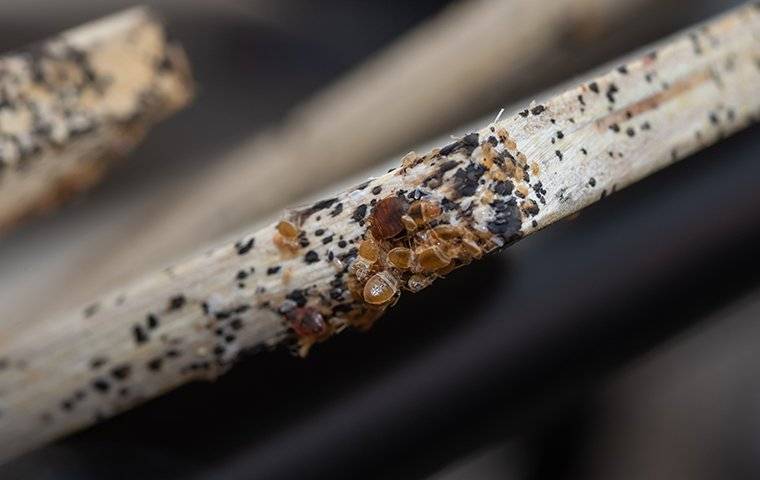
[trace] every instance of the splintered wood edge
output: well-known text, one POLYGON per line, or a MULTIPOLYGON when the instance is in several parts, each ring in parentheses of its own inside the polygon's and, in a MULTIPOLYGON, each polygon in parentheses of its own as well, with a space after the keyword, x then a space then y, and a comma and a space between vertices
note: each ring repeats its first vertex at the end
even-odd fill
POLYGON ((335 196, 285 213, 281 221, 167 269, 31 331, 0 337, 0 457, 6 458, 131 407, 188 381, 215 378, 232 365, 241 353, 287 344, 304 355, 310 346, 347 327, 367 328, 404 291, 423 289, 441 275, 510 244, 760 119, 760 7, 750 4, 664 42, 613 70, 424 155, 408 154, 398 168, 335 196))
POLYGON ((52 208, 71 195, 95 182, 111 160, 124 154, 138 143, 151 125, 188 103, 193 91, 187 60, 181 48, 168 39, 160 22, 145 8, 135 8, 68 31, 40 44, 0 57, 0 233, 27 215, 52 208))

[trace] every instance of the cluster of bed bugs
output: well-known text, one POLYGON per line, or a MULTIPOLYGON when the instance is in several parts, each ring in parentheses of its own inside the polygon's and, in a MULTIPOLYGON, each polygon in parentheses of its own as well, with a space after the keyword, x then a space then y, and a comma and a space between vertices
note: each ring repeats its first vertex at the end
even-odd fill
POLYGON ((442 207, 434 201, 422 199, 411 202, 400 196, 389 196, 379 201, 372 210, 369 220, 370 227, 359 246, 357 259, 348 269, 361 289, 354 287, 358 297, 369 305, 387 306, 393 303, 403 289, 416 292, 428 286, 436 278, 482 255, 483 249, 479 246, 477 236, 466 228, 441 222, 442 207))

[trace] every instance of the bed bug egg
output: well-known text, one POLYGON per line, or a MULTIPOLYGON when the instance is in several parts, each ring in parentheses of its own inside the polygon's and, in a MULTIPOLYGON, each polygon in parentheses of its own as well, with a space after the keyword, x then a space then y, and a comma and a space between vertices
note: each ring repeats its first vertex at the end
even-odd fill
POLYGON ((302 337, 308 337, 319 338, 325 335, 328 331, 328 326, 320 312, 311 307, 299 307, 289 310, 285 315, 289 322, 291 327, 296 334, 302 337))
POLYGON ((410 249, 402 247, 397 247, 392 249, 388 253, 388 261, 395 267, 401 269, 407 269, 410 267, 412 260, 412 252, 410 249))
POLYGON ((433 272, 449 265, 451 259, 437 246, 429 246, 421 249, 417 254, 419 265, 422 271, 427 272, 433 272))
POLYGON ((397 282, 394 276, 388 272, 384 271, 376 274, 371 277, 364 286, 363 293, 364 300, 369 304, 378 305, 384 304, 391 300, 397 293, 397 282))
POLYGON ((408 209, 408 203, 404 199, 397 196, 393 196, 385 198, 377 203, 373 209, 370 220, 371 231, 376 239, 390 239, 400 234, 405 229, 401 219, 408 209))

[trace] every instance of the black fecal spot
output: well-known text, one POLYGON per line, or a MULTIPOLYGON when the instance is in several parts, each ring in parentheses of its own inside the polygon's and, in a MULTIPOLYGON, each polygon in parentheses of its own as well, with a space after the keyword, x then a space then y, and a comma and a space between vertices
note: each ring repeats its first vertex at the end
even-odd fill
POLYGON ((267 275, 273 275, 277 273, 281 270, 281 266, 272 266, 274 267, 269 267, 267 270, 267 275))
POLYGON ((527 117, 529 115, 529 111, 527 109, 520 112, 519 111, 519 115, 523 117, 527 117))
POLYGON ((486 168, 479 164, 471 163, 464 169, 458 169, 455 173, 453 187, 461 196, 465 197, 474 195, 477 189, 479 180, 485 172, 486 168))
POLYGON ((111 375, 118 380, 124 380, 130 376, 131 370, 131 366, 126 364, 112 368, 111 375))
POLYGON ((606 94, 607 100, 611 103, 615 103, 616 99, 615 100, 615 95, 619 90, 617 86, 613 83, 611 83, 608 87, 606 94))
POLYGON ((147 363, 147 368, 152 371, 159 371, 161 368, 163 363, 163 359, 159 357, 158 357, 151 360, 147 363))
POLYGON ((616 133, 618 133, 620 132, 620 128, 618 124, 611 124, 609 127, 609 129, 616 133))
POLYGON ((294 289, 286 295, 286 298, 291 300, 296 303, 300 307, 305 306, 307 301, 304 290, 300 289, 294 289))
POLYGON ((513 192, 514 186, 511 181, 507 180, 508 181, 499 181, 495 182, 493 189, 495 193, 503 196, 511 194, 513 192))
POLYGON ((146 324, 148 328, 152 330, 153 329, 157 328, 159 324, 159 320, 157 316, 151 313, 146 316, 146 324))
POLYGON ((374 187, 373 187, 371 191, 372 194, 376 195, 380 194, 382 190, 382 186, 378 185, 374 187))
POLYGON ((564 137, 564 135, 562 131, 557 131, 556 133, 556 137, 559 139, 563 139, 564 137))
POLYGON ((92 383, 93 388, 97 391, 101 393, 107 393, 110 389, 110 384, 107 380, 100 378, 99 379, 95 379, 92 383))
POLYGON ((239 270, 236 275, 236 279, 241 281, 246 279, 247 278, 249 274, 244 270, 239 270))
POLYGON ((305 263, 310 264, 315 263, 319 261, 319 256, 314 250, 310 250, 305 254, 304 259, 305 263))
POLYGON ((351 216, 352 220, 356 222, 360 222, 364 219, 366 215, 367 209, 368 208, 366 204, 363 204, 356 207, 351 216))
POLYGON ((627 75, 628 73, 628 69, 626 65, 622 65, 617 68, 617 70, 618 72, 624 75, 627 75))
POLYGON ((598 85, 597 82, 591 82, 589 85, 590 90, 598 94, 600 90, 598 85))
POLYGON ((171 311, 180 309, 184 306, 186 302, 186 298, 182 294, 172 297, 169 301, 168 310, 171 311))
POLYGON ((586 105, 585 100, 583 96, 584 95, 579 95, 578 94, 577 99, 582 106, 584 106, 586 105))
POLYGON ((559 150, 555 150, 555 154, 561 162, 563 159, 563 155, 561 151, 559 150))
POLYGON ((322 243, 325 245, 326 245, 332 242, 334 237, 332 235, 325 237, 322 239, 322 243))
POLYGON ((436 171, 422 182, 422 186, 429 187, 431 182, 436 181, 436 188, 440 183, 445 173, 450 170, 458 166, 460 162, 455 160, 447 160, 439 165, 436 171))
POLYGON ((341 248, 346 248, 347 244, 348 243, 344 240, 340 240, 338 243, 338 247, 341 248))
POLYGON ((445 197, 441 200, 441 206, 444 211, 451 211, 455 209, 456 209, 456 203, 449 199, 445 197))
POLYGON ((626 130, 626 134, 630 137, 634 137, 635 135, 635 131, 633 128, 629 127, 626 130))
POLYGON ((245 241, 239 241, 235 243, 235 247, 237 251, 238 255, 244 255, 250 251, 253 247, 255 243, 255 239, 253 237, 245 241))
POLYGON ((581 148, 581 151, 583 155, 587 155, 588 153, 588 152, 585 148, 581 148))
POLYGON ((488 136, 490 137, 486 140, 494 147, 496 147, 498 144, 498 140, 497 138, 493 136, 488 136))
POLYGON ((300 247, 303 248, 307 247, 310 243, 304 231, 301 231, 298 236, 298 242, 300 247))
POLYGON ((709 117, 710 121, 712 124, 717 126, 719 124, 719 120, 718 116, 714 113, 710 113, 709 117))
POLYGON ((362 190, 366 188, 366 187, 372 182, 368 180, 358 185, 354 190, 362 190))
POLYGON ((651 124, 649 122, 645 122, 641 125, 641 129, 644 130, 650 130, 651 128, 651 124))
MULTIPOLYGON (((339 199, 335 198, 330 198, 328 199, 322 200, 316 203, 310 208, 314 213, 321 210, 329 208, 339 199)), ((363 185, 363 186, 356 189, 361 189, 366 188, 367 185, 363 185)))
POLYGON ((95 303, 88 306, 84 309, 83 314, 85 318, 88 318, 94 315, 97 311, 99 307, 99 303, 95 303))
POLYGON ((343 205, 342 203, 338 203, 330 213, 331 218, 332 217, 335 217, 340 214, 343 210, 343 205))
POLYGON ((102 357, 94 357, 90 362, 90 367, 94 370, 96 370, 103 366, 107 362, 106 358, 102 357))
POLYGON ((591 187, 595 187, 596 185, 596 181, 594 177, 591 177, 588 182, 588 183, 591 187))
POLYGON ((325 230, 320 228, 320 229, 315 230, 314 233, 315 236, 320 236, 324 234, 325 232, 325 230))
POLYGON ((487 228, 491 233, 501 235, 506 241, 511 241, 520 236, 520 231, 522 223, 522 218, 521 213, 514 199, 506 201, 498 200, 492 203, 491 206, 495 213, 495 219, 487 223, 487 228))
POLYGON ((460 150, 464 150, 464 152, 467 156, 471 155, 474 149, 479 146, 479 133, 471 133, 466 135, 460 140, 452 143, 442 148, 439 153, 443 156, 447 156, 456 151, 460 150))
POLYGON ((537 105, 531 109, 531 113, 536 116, 541 114, 542 113, 546 110, 545 106, 541 105, 537 105))
POLYGON ((135 343, 139 345, 145 343, 150 339, 147 333, 140 324, 133 327, 133 335, 135 343))
POLYGON ((428 195, 423 191, 419 189, 415 189, 413 190, 407 194, 407 198, 410 200, 419 200, 428 195))

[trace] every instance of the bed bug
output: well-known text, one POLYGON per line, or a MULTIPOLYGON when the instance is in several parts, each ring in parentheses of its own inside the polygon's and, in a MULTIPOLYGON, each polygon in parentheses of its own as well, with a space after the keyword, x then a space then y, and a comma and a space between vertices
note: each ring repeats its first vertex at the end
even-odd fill
POLYGON ((374 264, 378 259, 380 250, 378 246, 371 237, 361 241, 358 248, 358 255, 369 264, 374 264))
POLYGON ((359 282, 364 282, 371 273, 373 266, 377 261, 379 257, 380 251, 378 246, 371 237, 360 242, 357 259, 350 265, 349 272, 352 273, 359 282))
POLYGON ((383 199, 376 204, 372 211, 370 218, 370 229, 375 238, 382 240, 395 237, 405 230, 405 226, 401 219, 407 211, 409 207, 406 200, 397 196, 391 196, 383 199))
POLYGON ((312 307, 299 307, 291 309, 285 314, 294 332, 300 336, 322 337, 327 331, 327 325, 323 317, 319 311, 312 307))
POLYGON ((273 241, 278 248, 292 253, 296 252, 300 247, 298 238, 300 231, 296 225, 287 220, 281 220, 276 226, 277 233, 275 235, 273 241))
POLYGON ((412 262, 412 252, 410 249, 403 247, 398 247, 391 249, 388 253, 388 261, 395 267, 401 269, 408 269, 412 262))
POLYGON ((410 291, 414 292, 418 292, 422 290, 428 286, 432 283, 432 279, 418 274, 414 274, 408 279, 407 283, 407 287, 410 291))
POLYGON ((413 232, 417 229, 417 225, 413 218, 408 215, 404 215, 401 217, 401 221, 407 232, 411 233, 413 232))
POLYGON ((437 218, 441 215, 442 211, 441 207, 436 203, 424 200, 419 200, 411 205, 409 209, 409 216, 414 220, 417 225, 423 225, 428 223, 437 218))
POLYGON ((373 305, 381 305, 387 303, 394 298, 398 291, 398 285, 394 276, 388 272, 382 271, 372 276, 364 286, 363 293, 363 297, 366 302, 373 305))
POLYGON ((478 244, 473 240, 465 237, 462 241, 462 246, 465 253, 472 257, 476 258, 480 258, 482 255, 482 250, 478 244))
POLYGON ((447 241, 462 238, 462 228, 455 226, 446 224, 442 224, 435 227, 433 230, 436 235, 439 239, 447 241))
POLYGON ((448 266, 451 260, 437 245, 430 246, 421 248, 417 253, 418 262, 421 270, 424 272, 433 272, 448 266))

